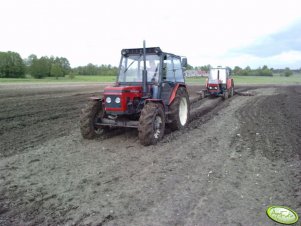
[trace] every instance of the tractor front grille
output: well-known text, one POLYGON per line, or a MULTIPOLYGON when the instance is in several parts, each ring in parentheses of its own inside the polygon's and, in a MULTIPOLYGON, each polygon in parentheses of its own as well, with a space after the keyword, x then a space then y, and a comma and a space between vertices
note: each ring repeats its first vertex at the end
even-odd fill
POLYGON ((113 95, 109 95, 107 96, 106 96, 105 100, 105 104, 106 108, 121 108, 121 98, 122 97, 113 95), (119 98, 120 102, 119 100, 119 103, 116 103, 116 99, 119 98), (109 97, 111 101, 109 102, 107 101, 108 99, 109 97))

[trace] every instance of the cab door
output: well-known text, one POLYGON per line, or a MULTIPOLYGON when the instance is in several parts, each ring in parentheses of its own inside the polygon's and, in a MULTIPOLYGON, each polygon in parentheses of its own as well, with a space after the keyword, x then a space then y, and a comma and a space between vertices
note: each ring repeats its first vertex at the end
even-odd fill
POLYGON ((162 99, 164 104, 167 105, 169 104, 169 101, 172 91, 176 84, 175 81, 175 76, 173 62, 173 57, 167 54, 165 58, 164 56, 162 72, 161 92, 161 99, 162 99))

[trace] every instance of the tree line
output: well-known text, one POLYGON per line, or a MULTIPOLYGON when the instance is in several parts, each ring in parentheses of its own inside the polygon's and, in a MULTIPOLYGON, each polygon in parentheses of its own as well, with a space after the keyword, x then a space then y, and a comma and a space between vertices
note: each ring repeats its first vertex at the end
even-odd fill
POLYGON ((22 59, 19 53, 9 51, 7 52, 0 52, 0 78, 23 78, 27 75, 30 75, 35 78, 54 77, 59 78, 69 74, 76 75, 110 75, 114 76, 117 74, 118 68, 110 65, 99 65, 101 66, 91 64, 74 68, 71 68, 70 64, 68 59, 64 57, 53 57, 43 56, 39 58, 34 54, 32 54, 26 58, 22 59))
MULTIPOLYGON (((236 66, 232 69, 233 68, 227 67, 229 68, 232 75, 247 76, 272 76, 276 73, 287 77, 292 75, 294 73, 293 72, 290 68, 286 67, 285 69, 279 69, 267 68, 269 67, 265 65, 262 67, 260 67, 256 69, 251 69, 249 65, 245 68, 244 69, 238 66, 236 66)), ((189 66, 189 69, 200 70, 204 71, 208 73, 209 72, 211 67, 212 67, 209 63, 208 65, 200 66, 195 67, 189 66)), ((298 70, 294 70, 294 71, 299 73, 301 72, 301 68, 298 70)))
MULTIPOLYGON (((260 67, 256 69, 252 69, 248 66, 245 68, 244 69, 238 66, 235 66, 232 72, 233 72, 234 75, 247 76, 273 76, 274 73, 280 74, 282 76, 290 77, 293 73, 293 71, 288 67, 287 67, 284 69, 279 69, 267 68, 269 67, 265 65, 262 67, 260 67)), ((300 73, 301 69, 299 70, 295 70, 300 73)))
MULTIPOLYGON (((73 68, 71 68, 70 64, 67 58, 63 57, 53 57, 43 56, 39 58, 34 54, 32 54, 26 58, 22 59, 19 53, 9 51, 7 52, 0 52, 0 78, 24 78, 26 74, 28 74, 35 78, 54 77, 63 77, 68 74, 75 75, 105 75, 114 76, 118 73, 118 68, 114 66, 108 65, 97 65, 89 64, 85 66, 81 66, 73 68)), ((256 69, 252 69, 248 66, 244 69, 236 65, 233 69, 229 68, 233 75, 248 76, 273 76, 273 72, 285 76, 289 76, 294 73, 288 68, 282 69, 277 69, 269 68, 265 65, 256 69)), ((190 65, 187 66, 186 70, 201 70, 209 73, 211 66, 209 63, 208 65, 194 67, 190 65)), ((301 69, 294 71, 301 72, 301 69)))
POLYGON ((261 67, 252 70, 248 65, 245 69, 240 68, 242 67, 236 66, 234 67, 233 72, 234 75, 249 76, 273 76, 273 69, 269 68, 265 65, 262 67, 261 67))
POLYGON ((0 78, 24 78, 26 74, 30 74, 33 78, 54 77, 62 77, 69 73, 70 73, 71 69, 69 61, 63 57, 50 57, 44 56, 40 58, 33 54, 28 57, 27 59, 22 59, 19 53, 9 51, 7 52, 0 52, 0 78))
POLYGON ((35 55, 33 54, 24 60, 24 63, 26 67, 26 72, 35 78, 54 77, 58 78, 59 77, 63 77, 68 74, 70 73, 71 69, 69 61, 66 58, 62 57, 56 57, 50 56, 52 57, 43 56, 39 58, 35 55))
POLYGON ((18 53, 9 51, 10 52, 0 52, 0 77, 13 78, 25 77, 25 73, 26 69, 24 62, 21 57, 18 53))
POLYGON ((72 68, 72 73, 75 75, 103 75, 112 76, 116 76, 117 72, 118 72, 118 68, 110 65, 103 65, 105 64, 100 65, 100 66, 89 63, 88 65, 84 66, 80 66, 73 69, 72 68))

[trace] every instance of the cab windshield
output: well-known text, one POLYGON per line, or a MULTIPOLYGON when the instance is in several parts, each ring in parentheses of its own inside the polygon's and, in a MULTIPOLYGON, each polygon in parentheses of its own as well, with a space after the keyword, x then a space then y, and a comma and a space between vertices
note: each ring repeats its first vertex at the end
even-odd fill
MULTIPOLYGON (((142 82, 142 73, 144 66, 143 59, 143 55, 131 55, 127 56, 123 56, 120 67, 118 78, 118 82, 124 83, 131 82, 142 82)), ((158 81, 159 73, 160 58, 159 56, 154 54, 155 55, 146 55, 146 63, 147 77, 147 81, 150 82, 154 80, 158 81)))

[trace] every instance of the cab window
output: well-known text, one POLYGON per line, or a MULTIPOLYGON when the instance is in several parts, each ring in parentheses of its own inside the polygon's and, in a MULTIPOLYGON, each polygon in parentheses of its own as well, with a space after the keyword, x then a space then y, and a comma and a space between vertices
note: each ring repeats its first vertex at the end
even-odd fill
POLYGON ((167 81, 171 81, 174 82, 175 80, 174 74, 173 67, 172 57, 171 56, 167 56, 165 60, 164 58, 163 67, 163 80, 167 81))
POLYGON ((184 82, 184 79, 182 69, 181 63, 180 59, 177 58, 173 58, 173 63, 174 67, 175 77, 176 82, 184 82))

